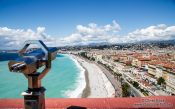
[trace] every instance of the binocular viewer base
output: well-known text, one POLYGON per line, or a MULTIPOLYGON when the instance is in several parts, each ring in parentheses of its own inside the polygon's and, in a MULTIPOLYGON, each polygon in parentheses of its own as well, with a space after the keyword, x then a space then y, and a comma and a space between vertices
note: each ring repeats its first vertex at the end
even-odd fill
POLYGON ((29 89, 26 91, 21 94, 25 97, 24 98, 25 109, 45 109, 45 88, 43 87, 35 89, 29 89))

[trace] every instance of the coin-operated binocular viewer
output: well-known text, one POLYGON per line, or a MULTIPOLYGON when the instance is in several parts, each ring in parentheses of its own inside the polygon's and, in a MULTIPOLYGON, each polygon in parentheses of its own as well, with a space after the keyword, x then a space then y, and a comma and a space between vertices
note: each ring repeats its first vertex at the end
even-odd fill
POLYGON ((55 59, 56 57, 57 52, 57 48, 55 47, 47 47, 42 41, 38 40, 29 40, 25 42, 23 47, 19 52, 19 58, 18 58, 14 60, 10 60, 8 64, 10 72, 16 72, 23 73, 28 80, 28 90, 22 93, 23 97, 24 95, 24 100, 25 108, 28 109, 45 109, 45 93, 44 95, 45 89, 46 88, 42 87, 41 82, 42 78, 48 73, 51 68, 51 61, 55 59), (26 49, 32 44, 36 44, 40 46, 40 48, 34 48, 26 49), (42 67, 44 67, 43 71, 41 72, 37 72, 38 69, 42 67))

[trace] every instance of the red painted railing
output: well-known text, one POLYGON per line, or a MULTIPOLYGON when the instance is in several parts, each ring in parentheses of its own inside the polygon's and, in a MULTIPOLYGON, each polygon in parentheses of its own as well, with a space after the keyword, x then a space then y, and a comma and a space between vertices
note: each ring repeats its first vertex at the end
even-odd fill
MULTIPOLYGON (((46 99, 46 108, 67 108, 69 109, 77 107, 78 108, 164 108, 175 109, 175 97, 173 96, 154 96, 150 97, 146 97, 142 98, 137 97, 133 98, 50 98, 46 99)), ((0 109, 9 108, 23 108, 24 103, 23 99, 0 99, 0 109)))

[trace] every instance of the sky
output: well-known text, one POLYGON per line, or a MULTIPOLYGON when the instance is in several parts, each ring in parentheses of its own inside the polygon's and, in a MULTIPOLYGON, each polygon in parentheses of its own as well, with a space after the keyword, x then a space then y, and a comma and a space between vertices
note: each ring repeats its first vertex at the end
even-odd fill
POLYGON ((18 47, 26 40, 30 39, 35 40, 40 39, 44 41, 49 45, 53 46, 76 45, 81 44, 85 45, 91 43, 99 43, 104 42, 113 43, 117 43, 134 42, 146 40, 167 40, 175 38, 175 0, 0 0, 0 49, 5 48, 11 48, 15 46, 18 47))

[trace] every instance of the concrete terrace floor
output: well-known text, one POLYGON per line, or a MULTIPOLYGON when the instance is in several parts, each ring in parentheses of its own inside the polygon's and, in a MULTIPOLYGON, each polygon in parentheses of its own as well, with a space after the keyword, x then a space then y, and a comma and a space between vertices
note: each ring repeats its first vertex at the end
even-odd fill
MULTIPOLYGON (((131 98, 52 98, 46 99, 46 107, 47 109, 51 108, 58 109, 79 109, 83 109, 100 108, 98 109, 105 108, 109 108, 107 109, 114 108, 162 108, 162 109, 166 108, 171 109, 175 109, 175 97, 173 96, 153 96, 149 97, 145 97, 141 98, 137 97, 131 98)), ((0 99, 0 109, 9 108, 24 108, 24 103, 23 99, 0 99)))

